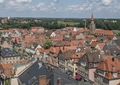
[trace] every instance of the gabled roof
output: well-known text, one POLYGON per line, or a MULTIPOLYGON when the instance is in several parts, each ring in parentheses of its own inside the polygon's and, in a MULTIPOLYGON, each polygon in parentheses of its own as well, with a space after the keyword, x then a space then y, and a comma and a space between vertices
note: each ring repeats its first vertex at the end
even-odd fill
POLYGON ((116 55, 120 55, 120 50, 117 45, 111 44, 107 44, 109 45, 105 45, 103 48, 103 49, 105 53, 109 53, 113 55, 116 54, 116 55))
POLYGON ((106 57, 103 62, 102 61, 98 67, 98 69, 105 71, 114 72, 120 72, 120 60, 116 58, 115 58, 112 56, 106 56, 106 57))
POLYGON ((102 56, 99 51, 89 51, 88 53, 87 51, 85 55, 83 55, 85 61, 91 63, 97 63, 101 62, 103 58, 102 57, 102 56))
POLYGON ((67 60, 72 59, 70 58, 74 55, 75 51, 71 50, 68 51, 59 53, 58 57, 60 61, 61 60, 63 61, 67 60))
POLYGON ((38 61, 36 62, 30 67, 22 74, 18 77, 18 79, 22 85, 33 85, 31 84, 39 85, 39 77, 43 75, 46 75, 49 80, 50 78, 50 85, 57 85, 57 81, 59 77, 60 78, 62 79, 62 85, 71 84, 72 82, 72 85, 79 83, 71 78, 68 79, 68 75, 64 73, 62 73, 59 69, 51 70, 47 68, 45 68, 47 67, 43 64, 41 68, 39 68, 39 63, 41 62, 38 61))
POLYGON ((114 76, 113 73, 120 73, 120 60, 116 59, 118 58, 114 58, 111 56, 107 56, 105 60, 99 64, 98 68, 97 69, 107 73, 105 75, 104 77, 108 79, 120 78, 120 75, 116 74, 118 75, 114 76))
POLYGON ((24 85, 33 85, 31 84, 35 83, 36 80, 36 84, 39 85, 39 84, 38 80, 39 82, 38 78, 40 75, 44 75, 48 74, 48 72, 46 68, 45 67, 41 67, 40 69, 39 64, 39 62, 36 62, 24 72, 18 77, 20 81, 22 84, 22 85, 26 84, 24 85))
POLYGON ((45 36, 51 37, 49 36, 53 33, 51 32, 55 32, 53 30, 49 30, 45 33, 47 35, 45 36))
POLYGON ((99 47, 102 51, 103 47, 104 49, 105 43, 98 43, 97 46, 99 46, 99 47))

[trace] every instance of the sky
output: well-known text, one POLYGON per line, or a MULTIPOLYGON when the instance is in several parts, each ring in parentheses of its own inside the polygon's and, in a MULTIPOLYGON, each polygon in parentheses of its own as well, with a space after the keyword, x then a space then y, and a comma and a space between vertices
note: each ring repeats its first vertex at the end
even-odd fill
POLYGON ((93 13, 96 18, 120 18, 120 0, 0 0, 0 17, 9 17, 7 16, 14 17, 39 17, 56 18, 86 18, 90 17, 92 13, 93 13))

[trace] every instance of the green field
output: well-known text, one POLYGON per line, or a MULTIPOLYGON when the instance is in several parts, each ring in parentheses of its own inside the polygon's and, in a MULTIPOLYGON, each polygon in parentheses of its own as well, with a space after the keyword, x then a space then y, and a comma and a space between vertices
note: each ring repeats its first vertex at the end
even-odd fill
POLYGON ((60 24, 69 25, 73 26, 79 24, 78 22, 68 21, 57 21, 59 25, 60 24))

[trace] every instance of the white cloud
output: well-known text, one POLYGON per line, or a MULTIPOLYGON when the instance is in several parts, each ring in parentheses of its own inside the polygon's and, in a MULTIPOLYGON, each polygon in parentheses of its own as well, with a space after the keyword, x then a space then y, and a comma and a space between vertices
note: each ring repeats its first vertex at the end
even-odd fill
POLYGON ((35 11, 49 11, 56 10, 56 8, 55 4, 51 2, 52 3, 47 4, 42 2, 37 5, 35 6, 32 6, 32 10, 35 11))
POLYGON ((10 9, 19 11, 20 10, 25 10, 30 7, 27 6, 31 4, 30 3, 33 1, 31 0, 0 0, 1 4, 5 7, 1 9, 10 9))
POLYGON ((33 1, 31 0, 0 0, 0 3, 6 2, 3 4, 6 4, 10 2, 19 3, 29 3, 33 1))
POLYGON ((59 0, 53 0, 53 2, 57 2, 59 0))
POLYGON ((59 0, 52 0, 51 2, 47 3, 43 1, 44 2, 41 2, 33 4, 32 1, 34 0, 0 0, 0 2, 3 6, 4 4, 4 8, 1 9, 10 9, 19 11, 24 10, 40 11, 53 11, 54 10, 55 12, 56 8, 56 2, 59 0))
POLYGON ((91 10, 91 6, 92 7, 90 4, 86 3, 82 4, 78 4, 70 5, 67 7, 67 10, 72 11, 78 12, 91 10))
POLYGON ((45 8, 45 3, 40 3, 37 5, 32 7, 32 8, 34 11, 38 11, 39 10, 40 11, 44 11, 49 9, 46 7, 45 8))
POLYGON ((112 4, 113 0, 102 0, 102 2, 104 5, 108 5, 112 4))
POLYGON ((32 0, 15 0, 19 3, 20 2, 32 2, 32 0))
POLYGON ((58 12, 59 13, 58 16, 60 13, 64 13, 62 14, 67 13, 65 14, 73 12, 76 13, 91 13, 89 12, 100 13, 101 15, 101 12, 105 13, 103 12, 113 13, 110 11, 115 11, 116 13, 120 11, 120 5, 119 7, 120 1, 120 0, 78 0, 78 3, 75 2, 75 0, 74 1, 74 3, 69 2, 68 4, 65 0, 62 0, 37 0, 39 1, 37 4, 35 0, 0 0, 0 9, 6 10, 6 8, 8 12, 9 8, 11 11, 11 8, 14 12, 14 10, 17 11, 15 10, 20 11, 18 10, 22 11, 21 10, 25 12, 27 11, 25 10, 30 10, 31 12, 34 11, 35 13, 38 12, 40 13, 45 12, 49 14, 49 12, 54 12, 52 13, 56 12, 56 13, 58 12), (60 3, 63 1, 63 2, 65 1, 65 3, 60 3))
POLYGON ((32 2, 32 0, 14 0, 19 3, 24 3, 22 2, 28 3, 32 2))
POLYGON ((113 11, 110 9, 114 9, 118 11, 119 7, 120 9, 119 3, 120 5, 120 0, 88 0, 83 3, 74 4, 73 6, 73 4, 68 6, 67 5, 67 10, 76 11, 76 12, 78 11, 82 12, 80 11, 97 11, 106 10, 113 11))
POLYGON ((3 3, 4 1, 5 0, 0 0, 0 3, 3 3))

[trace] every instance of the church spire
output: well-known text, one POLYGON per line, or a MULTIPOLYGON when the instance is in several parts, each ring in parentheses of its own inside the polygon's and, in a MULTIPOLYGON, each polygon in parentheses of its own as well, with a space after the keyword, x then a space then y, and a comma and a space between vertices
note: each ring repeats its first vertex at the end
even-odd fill
POLYGON ((92 33, 94 33, 96 29, 96 27, 94 21, 94 16, 92 12, 91 18, 91 22, 89 28, 92 33))
POLYGON ((92 12, 91 19, 92 22, 94 20, 94 16, 92 12))

